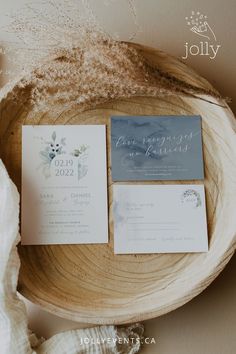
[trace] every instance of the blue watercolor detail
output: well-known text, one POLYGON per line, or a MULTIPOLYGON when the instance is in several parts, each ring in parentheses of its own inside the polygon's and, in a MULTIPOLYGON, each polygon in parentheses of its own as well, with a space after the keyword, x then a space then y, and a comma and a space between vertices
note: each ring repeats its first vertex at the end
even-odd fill
POLYGON ((111 118, 112 167, 112 177, 113 181, 145 180, 185 180, 204 179, 201 128, 201 116, 119 116, 111 118))

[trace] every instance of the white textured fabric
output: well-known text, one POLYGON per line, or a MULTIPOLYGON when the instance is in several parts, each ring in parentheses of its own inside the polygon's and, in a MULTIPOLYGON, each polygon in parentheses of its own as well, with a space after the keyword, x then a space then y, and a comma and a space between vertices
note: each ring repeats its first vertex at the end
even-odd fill
POLYGON ((133 354, 139 352, 143 331, 143 326, 138 324, 125 328, 117 328, 113 326, 105 326, 69 331, 58 334, 45 341, 40 340, 28 330, 26 309, 24 303, 19 297, 16 291, 20 261, 17 251, 16 245, 20 240, 20 236, 18 231, 19 217, 19 194, 14 184, 10 179, 4 166, 0 159, 0 238, 1 242, 0 253, 0 354, 7 354, 89 354, 104 354, 108 353, 133 354))

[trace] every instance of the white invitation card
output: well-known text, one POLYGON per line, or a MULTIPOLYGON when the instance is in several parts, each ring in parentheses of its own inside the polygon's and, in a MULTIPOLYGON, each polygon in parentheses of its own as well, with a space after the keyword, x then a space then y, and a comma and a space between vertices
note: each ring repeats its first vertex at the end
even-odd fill
POLYGON ((108 243, 107 185, 106 162, 106 130, 105 125, 49 126, 23 126, 22 131, 22 211, 21 224, 22 244, 26 245, 53 244, 71 244, 108 243))
POLYGON ((191 252, 206 252, 208 248, 207 226, 205 200, 204 185, 113 185, 113 210, 114 232, 114 248, 116 254, 149 253, 168 253, 191 252))

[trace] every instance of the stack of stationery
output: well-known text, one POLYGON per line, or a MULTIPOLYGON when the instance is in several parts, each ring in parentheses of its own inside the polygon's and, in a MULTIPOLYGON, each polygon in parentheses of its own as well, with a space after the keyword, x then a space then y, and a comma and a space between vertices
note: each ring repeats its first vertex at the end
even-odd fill
MULTIPOLYGON (((204 188, 203 184, 187 184, 189 180, 202 180, 204 176, 201 125, 201 116, 143 116, 135 117, 117 116, 111 118, 111 147, 113 191, 114 250, 115 254, 145 253, 204 252, 208 250, 207 224, 204 188), (170 184, 158 184, 158 181, 175 181, 170 184), (132 184, 123 184, 132 180, 132 184), (185 181, 180 184, 176 181, 185 181)), ((84 126, 23 126, 22 183, 22 244, 61 244, 108 243, 108 237, 106 147, 106 127, 102 125, 88 125, 84 126)))

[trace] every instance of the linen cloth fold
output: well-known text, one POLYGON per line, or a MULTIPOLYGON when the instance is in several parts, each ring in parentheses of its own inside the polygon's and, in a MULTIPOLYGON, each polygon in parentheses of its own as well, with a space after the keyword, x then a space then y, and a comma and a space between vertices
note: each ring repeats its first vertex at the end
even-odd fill
POLYGON ((17 284, 20 264, 20 260, 17 251, 17 245, 20 240, 19 229, 19 194, 16 187, 9 177, 7 172, 1 160, 0 161, 0 239, 1 243, 0 252, 0 354, 110 354, 135 354, 140 350, 144 329, 141 324, 135 324, 128 327, 121 328, 114 326, 103 326, 86 329, 73 330, 57 334, 47 340, 40 340, 28 329, 26 308, 24 303, 17 294, 17 284))

